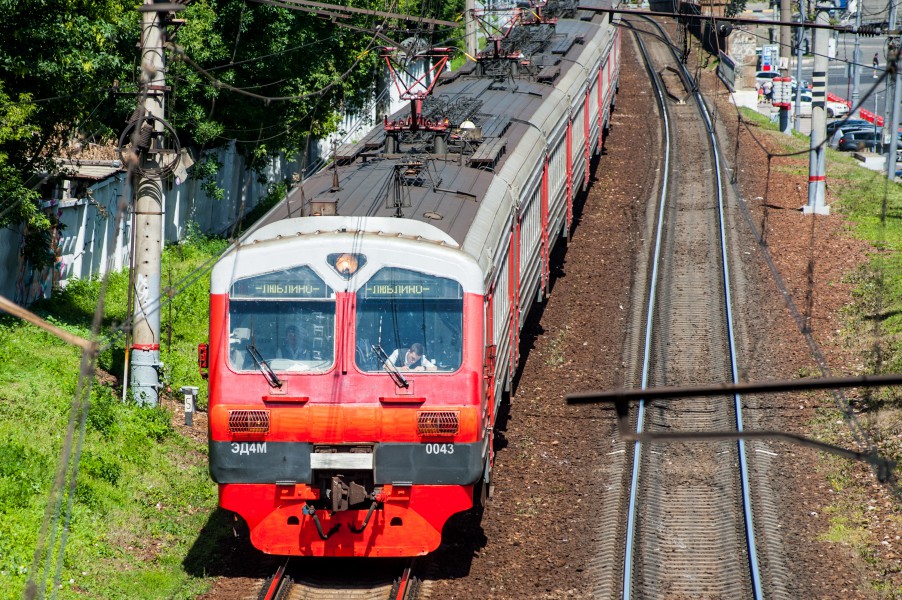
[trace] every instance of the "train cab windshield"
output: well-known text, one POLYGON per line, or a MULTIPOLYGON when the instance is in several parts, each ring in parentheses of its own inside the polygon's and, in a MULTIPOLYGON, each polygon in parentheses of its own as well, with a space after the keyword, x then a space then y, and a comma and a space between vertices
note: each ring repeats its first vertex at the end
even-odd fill
POLYGON ((400 371, 435 372, 451 372, 460 368, 462 360, 463 290, 458 282, 405 269, 388 267, 380 270, 357 292, 356 307, 356 361, 359 369, 369 372, 381 372, 389 368, 386 362, 400 371))
POLYGON ((229 361, 232 368, 239 371, 261 370, 260 357, 272 371, 305 372, 324 372, 333 366, 335 354, 335 293, 311 268, 303 266, 238 280, 233 283, 229 297, 229 318, 230 322, 229 361))

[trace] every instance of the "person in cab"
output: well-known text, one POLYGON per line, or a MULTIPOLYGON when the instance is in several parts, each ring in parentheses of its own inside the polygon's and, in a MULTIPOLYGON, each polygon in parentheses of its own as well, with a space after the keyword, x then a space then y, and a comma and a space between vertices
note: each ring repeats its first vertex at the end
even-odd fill
POLYGON ((419 343, 414 343, 406 350, 399 348, 395 350, 389 357, 387 363, 401 370, 416 371, 432 371, 436 370, 435 364, 430 361, 425 355, 425 349, 423 345, 419 343))
POLYGON ((293 325, 286 326, 284 340, 278 349, 277 358, 292 360, 304 360, 309 359, 309 351, 301 344, 297 327, 293 325))

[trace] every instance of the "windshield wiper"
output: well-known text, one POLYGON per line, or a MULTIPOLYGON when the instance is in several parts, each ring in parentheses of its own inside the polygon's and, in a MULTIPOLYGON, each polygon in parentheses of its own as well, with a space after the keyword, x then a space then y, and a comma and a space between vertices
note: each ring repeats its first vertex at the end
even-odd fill
POLYGON ((258 369, 260 370, 270 386, 276 388, 281 388, 283 384, 276 375, 275 373, 263 358, 259 351, 253 343, 246 346, 247 351, 250 353, 258 369))
POLYGON ((370 346, 373 351, 382 362, 396 385, 401 388, 408 388, 409 384, 397 368, 391 363, 390 358, 379 344, 370 346))

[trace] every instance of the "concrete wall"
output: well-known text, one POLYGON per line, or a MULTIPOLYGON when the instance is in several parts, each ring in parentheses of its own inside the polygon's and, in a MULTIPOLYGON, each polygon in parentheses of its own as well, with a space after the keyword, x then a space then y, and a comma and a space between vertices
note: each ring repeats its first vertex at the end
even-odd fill
POLYGON ((761 43, 760 39, 750 32, 736 27, 728 38, 729 48, 728 53, 736 63, 736 84, 737 90, 744 89, 754 89, 757 57, 756 56, 756 47, 761 43))
MULTIPOLYGON (((132 190, 125 173, 119 172, 90 186, 84 198, 45 201, 45 210, 54 212, 63 227, 56 235, 57 264, 52 268, 37 272, 22 265, 18 257, 23 230, 7 229, 0 232, 0 294, 25 305, 39 298, 49 298, 54 284, 64 286, 73 278, 86 279, 128 267, 132 230, 131 200, 132 190)), ((289 179, 298 169, 298 163, 281 158, 270 161, 264 170, 265 180, 261 182, 255 173, 246 169, 245 160, 232 147, 216 152, 216 157, 223 165, 215 182, 226 191, 223 200, 212 199, 204 193, 199 182, 190 178, 176 185, 169 182, 163 182, 165 200, 163 237, 165 244, 184 240, 190 225, 195 224, 205 233, 228 234, 240 217, 252 209, 267 195, 270 184, 289 179)))

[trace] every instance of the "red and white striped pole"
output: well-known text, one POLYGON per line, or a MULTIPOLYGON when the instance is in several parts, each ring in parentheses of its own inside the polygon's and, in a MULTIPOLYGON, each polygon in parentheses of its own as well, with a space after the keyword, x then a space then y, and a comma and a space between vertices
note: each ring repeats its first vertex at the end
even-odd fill
POLYGON ((779 108, 779 124, 781 132, 790 136, 792 131, 790 125, 789 113, 790 115, 792 93, 791 86, 791 77, 774 77, 773 99, 772 106, 779 108))

